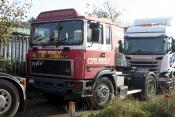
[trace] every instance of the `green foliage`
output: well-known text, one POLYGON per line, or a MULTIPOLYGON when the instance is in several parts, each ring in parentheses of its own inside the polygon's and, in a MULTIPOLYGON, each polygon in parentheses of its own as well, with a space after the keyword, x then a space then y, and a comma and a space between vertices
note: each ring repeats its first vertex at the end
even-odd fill
POLYGON ((87 116, 89 117, 94 117, 96 115, 92 113, 87 116))
POLYGON ((85 113, 87 114, 83 113, 78 114, 76 117, 96 117, 96 115, 92 113, 85 113))
POLYGON ((94 4, 90 5, 92 4, 87 4, 87 10, 86 14, 90 16, 95 16, 101 18, 108 18, 112 20, 113 22, 118 23, 120 22, 117 20, 118 18, 121 14, 116 7, 117 6, 115 2, 111 0, 108 0, 102 4, 104 5, 100 7, 98 7, 94 4))
POLYGON ((14 28, 19 26, 21 22, 22 21, 27 17, 26 15, 28 11, 31 6, 31 1, 24 0, 23 4, 21 1, 22 0, 13 0, 15 1, 9 0, 1 0, 0 3, 0 43, 7 44, 7 42, 10 40, 11 36, 12 31, 13 33, 14 28))
POLYGON ((9 59, 0 57, 0 72, 12 73, 10 72, 12 72, 12 68, 14 64, 14 61, 10 60, 9 59))
POLYGON ((100 113, 95 116, 98 117, 115 117, 113 116, 118 117, 146 117, 144 112, 145 111, 141 110, 141 105, 137 104, 140 102, 133 100, 126 100, 124 101, 119 99, 115 100, 117 99, 113 100, 111 105, 105 109, 100 113))
POLYGON ((162 97, 155 97, 145 101, 141 101, 130 99, 127 100, 115 99, 112 101, 111 105, 106 108, 99 113, 93 116, 96 117, 174 117, 175 115, 175 100, 173 99, 171 100, 171 104, 168 106, 167 107, 166 100, 162 97))

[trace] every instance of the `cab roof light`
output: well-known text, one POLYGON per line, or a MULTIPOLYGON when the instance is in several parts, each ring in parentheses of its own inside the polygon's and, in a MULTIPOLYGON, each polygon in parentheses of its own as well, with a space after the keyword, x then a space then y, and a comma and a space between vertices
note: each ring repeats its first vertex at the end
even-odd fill
POLYGON ((139 26, 159 26, 161 24, 155 23, 144 23, 139 26))

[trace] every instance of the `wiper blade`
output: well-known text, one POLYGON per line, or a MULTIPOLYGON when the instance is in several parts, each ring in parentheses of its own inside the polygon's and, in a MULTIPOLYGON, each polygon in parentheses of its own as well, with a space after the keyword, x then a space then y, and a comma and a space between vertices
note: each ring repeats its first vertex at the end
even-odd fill
POLYGON ((31 43, 35 44, 39 44, 48 42, 48 38, 42 37, 43 38, 38 38, 32 41, 34 42, 31 43))
POLYGON ((140 50, 132 51, 126 51, 126 53, 131 54, 139 54, 143 52, 143 51, 139 49, 140 50))
MULTIPOLYGON (((71 37, 62 39, 51 39, 51 41, 49 41, 49 44, 54 44, 58 45, 63 44, 66 42, 68 42, 67 40, 71 39, 72 38, 73 38, 73 36, 71 37)), ((71 42, 69 42, 69 43, 70 43, 71 42)))
POLYGON ((71 37, 65 38, 61 40, 59 40, 59 42, 63 42, 68 40, 74 37, 72 35, 71 37))
POLYGON ((66 42, 70 39, 74 37, 72 35, 72 37, 62 39, 61 41, 60 39, 54 42, 57 44, 62 44, 66 42))
POLYGON ((149 52, 138 50, 139 51, 131 52, 127 52, 130 54, 156 54, 153 52, 149 52))
POLYGON ((130 54, 139 54, 143 52, 144 51, 139 50, 132 52, 127 52, 130 54))

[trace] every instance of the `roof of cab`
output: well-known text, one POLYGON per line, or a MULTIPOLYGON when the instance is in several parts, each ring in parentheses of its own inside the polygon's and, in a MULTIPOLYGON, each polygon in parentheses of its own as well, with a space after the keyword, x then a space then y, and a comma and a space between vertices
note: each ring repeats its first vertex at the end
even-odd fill
POLYGON ((175 18, 173 17, 156 17, 154 18, 150 18, 136 19, 133 24, 133 26, 139 26, 147 24, 151 24, 151 23, 155 25, 156 24, 167 26, 170 26, 175 25, 175 18))
POLYGON ((114 24, 110 19, 104 18, 99 18, 87 16, 83 16, 78 13, 80 12, 78 12, 74 9, 70 8, 72 9, 66 9, 56 10, 41 12, 36 19, 36 22, 44 22, 53 21, 62 20, 77 19, 82 19, 93 20, 99 22, 101 22, 109 24, 114 24))

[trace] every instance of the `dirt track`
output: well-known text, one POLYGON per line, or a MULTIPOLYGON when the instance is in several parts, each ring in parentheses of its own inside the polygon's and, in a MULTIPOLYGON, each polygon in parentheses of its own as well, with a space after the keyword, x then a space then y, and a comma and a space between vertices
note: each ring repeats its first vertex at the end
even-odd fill
MULTIPOLYGON (((25 110, 24 112, 18 112, 15 117, 69 117, 69 115, 67 109, 67 102, 64 102, 55 104, 51 104, 46 101, 48 100, 42 99, 37 99, 33 100, 27 100, 25 110)), ((78 103, 81 103, 76 106, 76 112, 77 110, 76 115, 77 115, 81 113, 82 114, 83 112, 83 117, 89 116, 87 115, 92 112, 92 113, 96 113, 96 111, 92 111, 92 110, 87 108, 87 103, 86 103, 82 101, 78 103)))
POLYGON ((25 110, 24 112, 18 112, 15 117, 68 117, 68 115, 66 111, 65 110, 64 104, 51 104, 46 101, 46 100, 35 99, 37 100, 27 100, 25 110))

